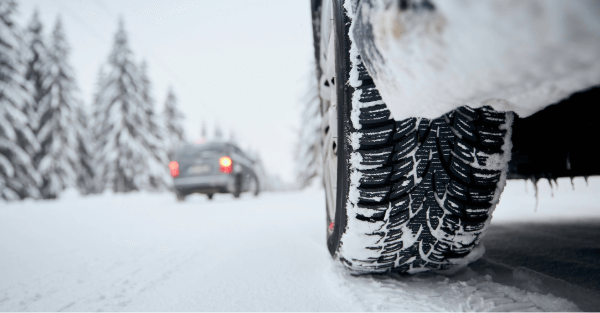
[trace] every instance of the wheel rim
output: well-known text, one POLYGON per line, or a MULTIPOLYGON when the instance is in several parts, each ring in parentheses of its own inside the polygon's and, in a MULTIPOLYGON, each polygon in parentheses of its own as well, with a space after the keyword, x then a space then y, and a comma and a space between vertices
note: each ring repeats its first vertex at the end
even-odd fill
POLYGON ((333 233, 337 202, 337 172, 338 162, 337 149, 338 129, 337 94, 335 85, 336 75, 335 37, 336 35, 335 28, 333 24, 333 10, 331 1, 324 1, 321 13, 320 65, 322 73, 319 83, 319 94, 321 99, 321 103, 323 142, 321 149, 323 163, 323 178, 325 187, 327 208, 328 232, 333 233))

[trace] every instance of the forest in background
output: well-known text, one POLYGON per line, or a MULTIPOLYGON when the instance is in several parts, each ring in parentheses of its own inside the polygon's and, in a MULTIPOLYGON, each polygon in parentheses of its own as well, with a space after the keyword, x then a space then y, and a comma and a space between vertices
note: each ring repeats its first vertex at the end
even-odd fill
POLYGON ((56 198, 65 188, 75 187, 83 194, 98 193, 108 189, 118 192, 142 190, 166 190, 172 185, 167 166, 169 156, 185 139, 182 123, 184 117, 177 107, 177 99, 172 89, 168 93, 163 112, 157 114, 154 100, 151 95, 152 85, 147 73, 147 63, 136 61, 129 45, 123 21, 119 21, 118 29, 114 36, 112 49, 106 61, 99 69, 94 98, 90 111, 86 109, 79 95, 77 82, 69 61, 70 48, 59 16, 49 32, 44 29, 36 10, 26 26, 17 25, 14 18, 18 2, 2 0, 0 4, 0 198, 7 200, 56 198))

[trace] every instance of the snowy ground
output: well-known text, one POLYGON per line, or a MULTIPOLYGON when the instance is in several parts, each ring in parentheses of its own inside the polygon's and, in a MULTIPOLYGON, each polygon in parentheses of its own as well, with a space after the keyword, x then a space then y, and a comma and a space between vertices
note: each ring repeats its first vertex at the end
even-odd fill
POLYGON ((216 196, 212 203, 202 196, 190 196, 185 203, 176 203, 174 195, 140 193, 124 195, 107 194, 88 197, 67 194, 57 201, 28 201, 13 203, 0 203, 0 311, 352 311, 431 311, 532 310, 555 311, 599 310, 600 302, 598 281, 600 245, 592 239, 598 238, 600 220, 600 179, 590 179, 589 186, 581 179, 576 179, 574 192, 568 180, 561 180, 553 198, 546 181, 540 182, 539 203, 536 213, 534 191, 530 183, 526 193, 524 181, 511 181, 496 211, 490 232, 484 240, 488 251, 484 258, 462 271, 450 276, 431 274, 402 277, 396 275, 352 276, 330 258, 325 246, 324 198, 321 190, 261 195, 257 198, 245 194, 239 201, 227 196, 216 196))

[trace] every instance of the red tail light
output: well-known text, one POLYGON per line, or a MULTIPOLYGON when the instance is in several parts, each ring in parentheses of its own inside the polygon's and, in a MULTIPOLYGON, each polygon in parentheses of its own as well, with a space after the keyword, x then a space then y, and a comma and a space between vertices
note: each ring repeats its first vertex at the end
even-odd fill
POLYGON ((230 157, 226 156, 222 157, 221 157, 219 161, 220 169, 219 167, 220 172, 227 174, 230 174, 232 171, 232 161, 230 157))
POLYGON ((174 161, 171 161, 169 164, 170 173, 173 178, 177 177, 178 176, 180 172, 179 170, 179 166, 178 162, 174 161))

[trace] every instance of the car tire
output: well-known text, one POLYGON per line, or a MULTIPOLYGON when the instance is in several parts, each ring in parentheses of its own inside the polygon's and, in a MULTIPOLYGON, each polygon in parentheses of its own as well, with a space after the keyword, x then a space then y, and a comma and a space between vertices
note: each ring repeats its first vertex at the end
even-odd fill
POLYGON ((210 193, 208 194, 206 194, 208 199, 208 200, 212 200, 214 195, 215 194, 210 193))
POLYGON ((178 193, 176 193, 176 197, 179 202, 181 202, 185 201, 186 195, 178 193))
POLYGON ((325 190, 335 196, 335 211, 328 207, 327 224, 327 243, 330 253, 347 267, 358 272, 388 272, 413 273, 431 270, 445 270, 464 265, 480 257, 484 251, 479 242, 487 227, 505 184, 507 165, 510 159, 512 112, 496 112, 489 107, 475 108, 464 106, 434 119, 412 117, 397 121, 392 118, 373 81, 358 56, 351 63, 349 30, 351 23, 341 0, 332 0, 335 39, 335 61, 337 116, 337 164, 324 167, 324 175, 337 170, 336 190, 325 190), (358 80, 353 83, 349 81, 351 69, 358 73, 358 80), (356 91, 361 93, 353 101, 356 91))
POLYGON ((239 198, 241 194, 242 190, 242 179, 241 175, 237 175, 235 176, 234 189, 233 194, 234 198, 239 198))
POLYGON ((260 191, 260 187, 258 179, 255 176, 253 179, 254 183, 254 187, 253 194, 256 198, 259 195, 260 191))

